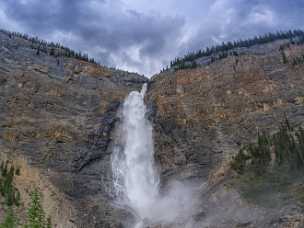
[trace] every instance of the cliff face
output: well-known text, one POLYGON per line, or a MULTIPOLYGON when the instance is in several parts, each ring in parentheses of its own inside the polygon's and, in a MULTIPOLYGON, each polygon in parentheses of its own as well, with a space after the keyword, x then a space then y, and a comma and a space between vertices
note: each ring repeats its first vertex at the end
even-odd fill
MULTIPOLYGON (((257 133, 257 129, 274 131, 284 116, 294 122, 301 124, 303 112, 303 65, 295 65, 283 63, 281 51, 279 49, 281 43, 272 43, 272 44, 257 46, 264 51, 255 54, 252 50, 258 47, 252 47, 247 53, 240 56, 231 56, 204 67, 188 70, 180 70, 176 72, 169 72, 160 74, 153 77, 150 83, 149 93, 147 97, 154 112, 153 116, 155 125, 157 153, 164 174, 179 173, 183 176, 181 167, 190 166, 194 169, 188 175, 195 176, 197 171, 199 176, 207 177, 211 168, 215 167, 226 157, 233 154, 242 144, 252 140, 257 133)), ((289 48, 286 53, 303 52, 303 47, 295 46, 289 48)))
MULTIPOLYGON (((304 120, 304 64, 293 65, 291 60, 304 53, 304 45, 291 45, 283 50, 288 62, 284 61, 280 47, 289 41, 278 41, 249 48, 237 56, 231 56, 194 69, 169 71, 154 76, 150 81, 139 75, 111 69, 73 58, 53 56, 33 49, 30 41, 0 31, 0 160, 10 160, 21 169, 21 175, 15 179, 24 201, 28 203, 28 193, 35 188, 39 188, 43 194, 43 204, 47 214, 51 216, 55 227, 122 227, 133 218, 128 212, 115 206, 111 197, 112 182, 110 161, 112 140, 119 106, 129 92, 140 88, 144 82, 148 82, 146 101, 150 110, 149 117, 153 123, 155 150, 155 158, 161 172, 162 185, 164 189, 170 180, 177 180, 195 182, 201 186, 198 200, 199 208, 192 217, 195 223, 194 227, 303 227, 303 217, 302 208, 288 198, 276 207, 268 207, 247 201, 229 181, 232 177, 229 162, 243 144, 253 141, 257 134, 257 129, 269 132, 276 131, 281 121, 286 117, 295 125, 301 125, 304 120)), ((171 227, 186 227, 181 224, 175 224, 171 227)))
POLYGON ((56 227, 104 227, 112 223, 119 224, 119 219, 115 219, 116 214, 120 213, 118 209, 113 209, 105 191, 111 186, 110 152, 108 147, 116 118, 116 112, 121 102, 131 90, 139 89, 147 79, 136 74, 110 69, 94 64, 72 58, 57 57, 41 52, 37 56, 37 51, 31 48, 31 42, 21 38, 9 35, 4 32, 0 32, 0 155, 1 160, 9 159, 21 167, 21 176, 16 179, 24 200, 29 198, 28 193, 36 187, 40 188, 44 196, 44 203, 47 209, 47 213, 53 218, 53 222, 56 227))
POLYGON ((231 189, 227 191, 224 182, 231 177, 229 163, 232 157, 239 150, 240 146, 255 140, 259 131, 273 132, 277 130, 280 124, 286 117, 296 126, 303 124, 304 106, 303 107, 304 65, 291 65, 291 59, 303 53, 303 46, 292 45, 283 51, 289 59, 289 63, 283 63, 281 47, 282 41, 272 43, 249 48, 246 52, 238 56, 231 56, 200 68, 165 72, 153 77, 149 85, 147 100, 152 110, 151 115, 154 125, 154 136, 156 157, 162 172, 162 177, 164 181, 174 178, 204 182, 208 180, 209 186, 216 186, 207 192, 201 194, 205 196, 201 206, 202 210, 198 217, 198 228, 208 224, 212 227, 234 227, 238 225, 242 227, 303 227, 303 217, 298 215, 302 209, 297 208, 297 203, 291 201, 284 206, 276 208, 264 208, 264 205, 248 205, 245 199, 241 198, 238 192, 231 189), (296 216, 295 223, 283 218, 290 216, 291 221, 296 216))

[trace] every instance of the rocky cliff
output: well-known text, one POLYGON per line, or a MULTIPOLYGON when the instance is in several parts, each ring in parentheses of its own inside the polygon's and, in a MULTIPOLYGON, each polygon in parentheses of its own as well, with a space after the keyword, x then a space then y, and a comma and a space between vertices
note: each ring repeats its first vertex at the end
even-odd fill
MULTIPOLYGON (((193 69, 169 70, 154 76, 150 81, 140 75, 107 68, 96 64, 70 57, 51 55, 51 50, 37 53, 37 47, 33 49, 32 41, 0 31, 0 159, 4 161, 9 160, 21 169, 21 174, 15 179, 25 205, 28 200, 28 193, 34 188, 38 188, 43 194, 43 204, 55 227, 123 227, 133 219, 129 212, 114 205, 111 196, 112 182, 110 162, 111 146, 119 106, 129 92, 140 88, 143 83, 148 82, 148 89, 146 100, 154 130, 155 158, 160 171, 163 190, 172 179, 199 184, 198 210, 192 215, 193 227, 304 227, 303 207, 289 198, 280 201, 279 205, 271 206, 247 200, 239 191, 237 184, 231 181, 235 175, 230 168, 230 161, 242 145, 254 141, 257 135, 257 129, 272 133, 277 131, 280 122, 286 117, 295 125, 301 125, 304 120, 304 64, 293 64, 294 59, 304 54, 304 46, 290 44, 282 50, 282 46, 290 42, 286 39, 243 49, 241 54, 229 56, 193 69)), ((184 227, 183 224, 174 224, 170 227, 184 227)))
MULTIPOLYGON (((154 125, 154 134, 156 158, 161 168, 163 180, 178 179, 183 180, 187 179, 209 183, 208 190, 202 190, 201 211, 196 215, 198 227, 304 227, 303 220, 302 207, 288 198, 279 206, 273 207, 263 204, 248 203, 246 199, 242 198, 236 188, 227 188, 226 180, 232 178, 229 163, 241 146, 256 140, 258 131, 263 132, 275 132, 285 118, 289 119, 294 126, 302 125, 304 120, 303 91, 304 82, 303 78, 304 68, 302 64, 297 65, 292 63, 294 58, 303 54, 303 45, 291 45, 282 51, 282 46, 289 41, 280 40, 266 44, 254 46, 244 50, 242 55, 234 55, 194 69, 189 69, 174 71, 170 70, 153 77, 149 84, 149 92, 147 99, 152 111, 151 115, 154 125), (284 54, 289 62, 283 59, 284 54)), ((271 200, 280 201, 275 196, 271 200)), ((248 186, 256 184, 248 182, 248 186)))
POLYGON ((106 227, 110 224, 119 224, 119 220, 114 217, 122 212, 111 205, 111 200, 107 198, 105 193, 111 184, 110 152, 108 146, 111 139, 111 133, 116 120, 116 112, 121 102, 131 90, 139 89, 147 79, 137 74, 111 69, 81 60, 61 56, 57 57, 32 48, 32 42, 5 32, 0 32, 0 148, 1 160, 10 160, 21 168, 21 175, 16 180, 23 199, 28 199, 29 192, 37 187, 42 191, 44 198, 44 204, 48 214, 52 219, 55 227, 106 227))

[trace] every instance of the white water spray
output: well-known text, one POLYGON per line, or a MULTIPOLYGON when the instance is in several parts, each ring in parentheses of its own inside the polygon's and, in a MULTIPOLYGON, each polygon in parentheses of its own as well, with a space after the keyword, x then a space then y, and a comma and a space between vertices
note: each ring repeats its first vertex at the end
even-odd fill
POLYGON ((165 196, 161 196, 159 192, 159 176, 154 164, 154 155, 152 131, 153 130, 150 122, 146 117, 146 107, 144 103, 144 97, 146 90, 146 85, 144 85, 141 92, 131 92, 124 102, 122 109, 122 123, 118 130, 117 141, 112 156, 112 167, 114 183, 114 189, 116 193, 117 201, 123 206, 130 209, 139 218, 134 228, 140 228, 148 224, 169 223, 174 222, 179 218, 189 213, 192 208, 191 202, 192 194, 183 184, 176 183, 170 189, 165 196))
POLYGON ((158 187, 159 179, 156 171, 154 167, 152 132, 152 127, 149 121, 145 117, 146 111, 146 107, 144 103, 144 97, 146 90, 146 85, 144 85, 141 92, 131 92, 124 102, 122 113, 122 139, 123 153, 116 147, 113 156, 112 164, 116 191, 123 197, 124 203, 131 207, 141 217, 148 217, 151 206, 155 201, 158 196, 158 187))

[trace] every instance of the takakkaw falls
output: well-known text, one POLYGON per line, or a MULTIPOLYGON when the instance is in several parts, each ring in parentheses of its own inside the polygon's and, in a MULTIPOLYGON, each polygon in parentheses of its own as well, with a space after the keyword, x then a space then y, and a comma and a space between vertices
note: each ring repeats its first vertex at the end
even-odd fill
MULTIPOLYGON (((159 178, 157 171, 154 166, 154 156, 152 136, 152 126, 146 118, 146 107, 144 103, 144 98, 146 90, 146 83, 140 92, 131 92, 124 102, 122 113, 123 117, 120 137, 123 137, 122 142, 122 147, 114 147, 112 166, 114 177, 114 186, 118 196, 122 202, 124 204, 135 211, 140 220, 142 219, 149 218, 156 202, 158 198, 159 178)), ((141 220, 136 227, 140 227, 141 220)))
POLYGON ((175 222, 182 218, 182 214, 187 215, 191 210, 191 199, 188 197, 193 197, 190 191, 186 192, 186 188, 176 182, 173 189, 163 195, 159 191, 159 175, 154 163, 154 153, 152 131, 152 127, 146 115, 147 111, 144 99, 148 84, 144 84, 142 88, 141 92, 134 91, 129 94, 123 103, 122 112, 122 123, 119 127, 118 133, 116 137, 119 141, 115 147, 112 156, 112 168, 115 192, 117 199, 117 203, 124 207, 132 210, 137 219, 134 228, 143 228, 144 225, 175 222))

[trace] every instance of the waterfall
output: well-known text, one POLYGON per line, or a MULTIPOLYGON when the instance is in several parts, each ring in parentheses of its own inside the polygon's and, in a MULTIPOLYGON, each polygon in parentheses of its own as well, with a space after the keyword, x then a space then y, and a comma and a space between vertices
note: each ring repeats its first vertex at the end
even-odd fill
POLYGON ((113 181, 116 199, 119 204, 133 212, 138 219, 135 228, 141 228, 148 224, 172 223, 184 218, 188 218, 193 208, 193 203, 192 199, 193 193, 190 189, 183 184, 176 182, 169 186, 166 192, 160 195, 159 190, 159 175, 154 164, 154 154, 152 130, 152 125, 146 117, 147 109, 144 102, 145 93, 147 88, 145 84, 140 92, 134 91, 128 95, 123 104, 121 115, 121 123, 118 128, 118 132, 115 139, 116 140, 112 155, 112 165, 113 181))
POLYGON ((125 204, 130 207, 136 212, 138 216, 144 219, 149 217, 151 212, 150 210, 158 197, 158 190, 159 178, 156 170, 154 167, 154 155, 151 123, 146 118, 146 107, 144 103, 144 96, 147 88, 145 84, 140 92, 135 91, 131 92, 123 103, 122 112, 121 141, 122 147, 116 146, 113 153, 112 162, 115 189, 117 193, 122 199, 125 204))

